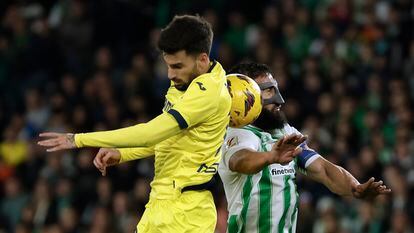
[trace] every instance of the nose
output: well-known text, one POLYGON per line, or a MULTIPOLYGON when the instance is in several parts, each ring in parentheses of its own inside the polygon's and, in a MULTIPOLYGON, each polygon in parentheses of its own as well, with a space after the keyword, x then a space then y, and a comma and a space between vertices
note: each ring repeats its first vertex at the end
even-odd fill
POLYGON ((176 76, 175 72, 172 70, 174 69, 168 68, 168 78, 171 80, 173 80, 176 76))

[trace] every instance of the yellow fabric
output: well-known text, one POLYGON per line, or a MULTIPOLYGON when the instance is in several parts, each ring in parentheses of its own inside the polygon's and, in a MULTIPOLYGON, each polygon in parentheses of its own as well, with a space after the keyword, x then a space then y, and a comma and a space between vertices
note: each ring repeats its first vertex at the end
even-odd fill
POLYGON ((177 199, 171 200, 163 200, 151 201, 146 205, 146 209, 137 227, 137 233, 176 233, 180 232, 191 233, 213 233, 215 230, 217 215, 216 210, 211 192, 207 191, 188 191, 181 194, 177 199))
POLYGON ((193 80, 185 92, 181 92, 171 86, 166 96, 168 106, 164 107, 164 111, 168 111, 175 110, 183 117, 188 125, 188 128, 179 134, 169 138, 155 146, 155 176, 151 186, 151 197, 155 197, 158 199, 169 199, 175 191, 187 186, 204 183, 210 180, 216 171, 218 163, 221 157, 221 152, 220 150, 229 120, 229 113, 231 105, 231 99, 226 86, 225 72, 219 63, 216 63, 211 72, 200 76, 193 80), (201 82, 205 90, 201 90, 197 82, 201 82))
POLYGON ((153 156, 155 152, 154 151, 154 146, 150 146, 152 147, 146 147, 126 148, 119 148, 118 151, 120 152, 121 156, 119 163, 127 162, 128 161, 140 159, 148 157, 153 156))
POLYGON ((148 123, 118 130, 84 134, 75 134, 76 146, 115 147, 149 147, 154 144, 155 162, 155 175, 151 185, 150 199, 167 199, 176 198, 176 192, 187 186, 204 183, 210 180, 216 171, 221 155, 220 149, 229 120, 229 113, 231 105, 231 99, 226 86, 225 72, 221 65, 216 62, 211 71, 194 79, 186 91, 179 91, 172 85, 169 89, 166 96, 166 104, 161 115, 148 123))
POLYGON ((172 136, 177 134, 181 131, 176 120, 169 113, 163 113, 147 123, 140 124, 116 130, 87 133, 75 134, 75 143, 77 147, 114 147, 118 148, 127 147, 149 147, 172 136))
POLYGON ((24 141, 19 141, 11 143, 5 142, 4 142, 0 144, 0 154, 6 164, 14 166, 16 166, 26 160, 28 151, 28 146, 26 142, 24 141))

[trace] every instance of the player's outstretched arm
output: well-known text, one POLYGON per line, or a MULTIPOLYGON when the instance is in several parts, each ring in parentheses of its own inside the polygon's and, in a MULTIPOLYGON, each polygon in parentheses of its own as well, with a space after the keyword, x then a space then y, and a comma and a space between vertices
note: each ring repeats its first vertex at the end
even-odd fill
POLYGON ((391 189, 387 188, 383 183, 383 181, 377 181, 376 182, 374 178, 370 178, 366 183, 360 184, 348 171, 343 168, 332 163, 322 157, 320 157, 308 166, 307 171, 307 175, 314 180, 319 182, 323 184, 327 187, 333 192, 339 195, 344 196, 352 196, 358 198, 370 200, 381 194, 387 194, 391 192, 391 189))
POLYGON ((67 149, 72 149, 78 147, 98 147, 113 148, 136 147, 148 147, 153 145, 179 133, 181 129, 175 118, 168 113, 164 113, 147 123, 137 125, 116 130, 89 133, 77 134, 45 133, 40 134, 39 136, 45 139, 38 142, 39 145, 48 147, 47 151, 49 152, 67 149))
POLYGON ((229 166, 230 170, 240 173, 247 174, 254 174, 262 170, 264 167, 274 163, 286 164, 292 161, 297 155, 301 153, 302 149, 298 146, 306 140, 306 137, 301 135, 290 135, 281 139, 272 147, 271 151, 267 152, 258 152, 248 149, 242 149, 238 151, 232 155, 229 161, 229 166))

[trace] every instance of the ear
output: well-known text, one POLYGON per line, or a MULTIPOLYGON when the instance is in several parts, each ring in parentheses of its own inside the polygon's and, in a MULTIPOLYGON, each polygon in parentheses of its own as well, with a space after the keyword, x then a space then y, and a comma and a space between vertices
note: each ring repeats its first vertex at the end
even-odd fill
POLYGON ((209 64, 210 60, 209 59, 209 55, 208 57, 207 53, 202 53, 198 55, 197 62, 199 63, 198 65, 204 66, 209 64))
POLYGON ((208 69, 209 63, 210 63, 209 56, 208 57, 207 53, 202 53, 198 55, 196 59, 196 66, 199 71, 202 71, 208 69))

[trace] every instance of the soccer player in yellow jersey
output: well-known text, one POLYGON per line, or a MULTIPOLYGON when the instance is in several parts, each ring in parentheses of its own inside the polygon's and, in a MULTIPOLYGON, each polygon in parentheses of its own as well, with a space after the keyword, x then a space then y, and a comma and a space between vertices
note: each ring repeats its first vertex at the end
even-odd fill
POLYGON ((216 172, 221 155, 220 150, 229 120, 229 113, 231 105, 231 99, 227 90, 225 72, 220 64, 215 61, 210 61, 209 56, 213 35, 211 27, 206 21, 197 16, 184 15, 175 17, 166 28, 162 30, 158 46, 168 67, 168 76, 171 81, 171 85, 166 96, 166 102, 162 114, 146 123, 116 130, 78 134, 43 133, 39 136, 46 138, 38 143, 49 148, 47 151, 53 151, 83 147, 95 147, 118 148, 105 150, 101 149, 94 161, 95 165, 104 173, 106 164, 111 163, 117 163, 155 155, 155 177, 151 184, 150 198, 145 211, 137 227, 137 232, 169 232, 173 233, 182 232, 214 232, 216 221, 216 211, 212 195, 208 189, 216 172))

